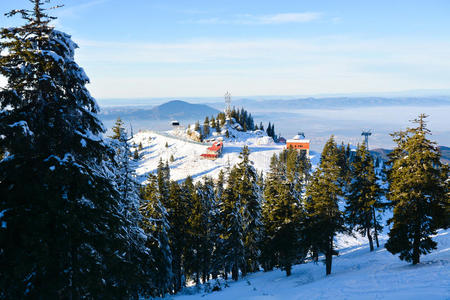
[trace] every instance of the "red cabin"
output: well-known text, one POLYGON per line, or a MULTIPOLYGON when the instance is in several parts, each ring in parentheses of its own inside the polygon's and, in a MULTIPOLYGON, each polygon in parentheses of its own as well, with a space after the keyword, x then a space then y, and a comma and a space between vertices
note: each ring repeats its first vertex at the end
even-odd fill
POLYGON ((306 155, 309 155, 310 145, 310 140, 303 139, 299 139, 293 138, 295 139, 290 139, 286 141, 286 148, 289 149, 294 149, 298 151, 306 151, 306 155))
POLYGON ((212 146, 208 148, 207 149, 207 153, 201 154, 201 157, 206 159, 210 159, 214 160, 218 158, 222 152, 223 148, 223 142, 219 141, 218 142, 214 142, 212 146))

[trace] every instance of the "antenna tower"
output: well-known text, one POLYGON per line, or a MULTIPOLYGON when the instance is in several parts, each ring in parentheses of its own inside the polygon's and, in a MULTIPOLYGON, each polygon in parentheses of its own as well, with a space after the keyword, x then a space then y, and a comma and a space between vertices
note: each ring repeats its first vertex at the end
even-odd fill
POLYGON ((363 136, 364 136, 365 141, 366 149, 369 150, 369 146, 368 142, 369 136, 371 136, 372 133, 371 130, 363 130, 361 134, 363 136))
POLYGON ((225 109, 225 113, 227 118, 231 118, 231 94, 227 91, 225 94, 225 102, 226 106, 225 109))

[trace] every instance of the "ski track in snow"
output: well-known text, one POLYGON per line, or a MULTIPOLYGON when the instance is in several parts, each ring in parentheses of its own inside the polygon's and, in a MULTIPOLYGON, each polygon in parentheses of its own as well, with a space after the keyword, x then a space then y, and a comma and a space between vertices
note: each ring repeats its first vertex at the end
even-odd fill
MULTIPOLYGON (((385 239, 382 240, 382 246, 373 252, 369 252, 368 244, 341 249, 340 256, 333 258, 332 274, 325 277, 325 265, 321 263, 308 263, 294 266, 290 277, 286 277, 284 272, 279 270, 254 273, 236 282, 228 281, 229 287, 217 292, 188 295, 184 294, 165 297, 169 299, 183 300, 192 299, 211 299, 215 300, 230 299, 272 300, 297 299, 387 299, 397 300, 410 299, 416 300, 441 299, 450 299, 450 230, 441 230, 434 239, 438 242, 438 249, 427 255, 421 257, 421 263, 415 266, 401 260, 387 251, 383 246, 385 239)), ((192 293, 196 287, 186 289, 185 293, 192 293)))

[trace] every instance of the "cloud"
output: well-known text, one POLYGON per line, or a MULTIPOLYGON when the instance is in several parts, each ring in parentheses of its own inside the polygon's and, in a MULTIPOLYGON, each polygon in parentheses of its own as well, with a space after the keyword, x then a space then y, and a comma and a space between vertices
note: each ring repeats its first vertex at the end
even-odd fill
POLYGON ((264 25, 277 24, 300 23, 306 23, 318 20, 318 19, 322 18, 323 14, 318 12, 304 12, 300 13, 281 13, 269 15, 260 15, 260 16, 249 14, 236 15, 230 18, 220 18, 216 17, 206 18, 195 20, 184 21, 185 23, 208 24, 230 24, 253 25, 264 25))
POLYGON ((92 81, 92 90, 96 96, 105 97, 184 96, 205 96, 219 94, 231 86, 235 92, 242 95, 261 94, 303 94, 406 90, 420 88, 439 88, 446 87, 450 78, 450 42, 441 40, 396 38, 365 39, 349 36, 326 36, 313 38, 293 39, 255 39, 247 40, 237 39, 229 40, 207 39, 168 43, 130 43, 87 41, 77 41, 80 46, 76 59, 86 70, 92 81))
POLYGON ((316 20, 320 18, 322 14, 313 12, 306 12, 304 13, 283 13, 271 15, 262 16, 258 17, 251 17, 249 22, 254 22, 258 24, 272 24, 295 23, 305 23, 310 22, 316 20))
POLYGON ((100 5, 109 1, 111 0, 90 0, 92 1, 87 1, 80 3, 76 5, 67 6, 63 6, 61 9, 55 10, 56 15, 59 17, 77 17, 86 9, 92 8, 92 7, 100 5))

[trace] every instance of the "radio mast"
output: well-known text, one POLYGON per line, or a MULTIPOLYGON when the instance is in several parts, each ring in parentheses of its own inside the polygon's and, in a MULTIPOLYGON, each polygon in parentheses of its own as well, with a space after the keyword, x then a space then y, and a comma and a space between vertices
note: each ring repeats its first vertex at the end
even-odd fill
POLYGON ((361 134, 363 137, 364 135, 366 149, 369 150, 369 143, 368 145, 369 136, 371 136, 372 132, 371 134, 371 130, 363 130, 361 134))
POLYGON ((227 91, 225 94, 224 99, 225 97, 225 114, 227 119, 231 119, 231 94, 227 91))

